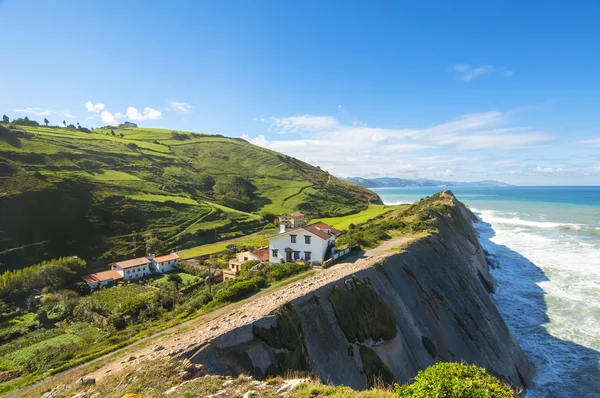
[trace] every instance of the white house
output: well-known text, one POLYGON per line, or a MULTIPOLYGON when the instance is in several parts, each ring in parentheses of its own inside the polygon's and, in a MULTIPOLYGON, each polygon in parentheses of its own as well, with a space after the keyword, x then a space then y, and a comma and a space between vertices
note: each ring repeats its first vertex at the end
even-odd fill
POLYGON ((162 273, 169 272, 175 269, 175 267, 179 260, 179 256, 174 253, 166 255, 153 258, 151 256, 150 258, 152 261, 152 266, 156 272, 162 273))
POLYGON ((279 234, 268 238, 269 242, 269 262, 274 263, 296 261, 301 261, 310 262, 318 264, 322 263, 335 252, 335 240, 341 233, 333 227, 321 222, 311 224, 295 228, 286 228, 285 225, 281 225, 279 234))
POLYGON ((145 257, 139 258, 117 262, 110 264, 111 269, 116 271, 122 276, 124 280, 129 280, 138 279, 150 275, 152 271, 150 268, 152 265, 152 260, 145 257))
POLYGON ((118 280, 124 278, 121 274, 114 270, 110 270, 101 272, 94 273, 84 276, 83 278, 86 284, 92 289, 98 288, 100 286, 105 286, 114 284, 118 280))

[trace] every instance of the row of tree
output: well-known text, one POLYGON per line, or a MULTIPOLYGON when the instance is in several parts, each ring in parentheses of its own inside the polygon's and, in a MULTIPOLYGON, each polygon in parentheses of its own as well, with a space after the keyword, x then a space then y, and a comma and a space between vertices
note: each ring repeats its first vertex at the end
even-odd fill
MULTIPOLYGON (((17 125, 33 126, 37 126, 41 125, 37 121, 30 119, 26 116, 23 118, 17 118, 12 120, 12 124, 17 125)), ((67 125, 67 122, 63 119, 62 123, 64 127, 69 128, 80 130, 84 130, 87 132, 91 131, 86 128, 81 126, 79 122, 76 123, 76 126, 72 124, 67 125)), ((2 117, 2 121, 5 125, 11 123, 10 119, 5 113, 2 117)), ((46 118, 44 118, 43 122, 47 127, 51 122, 46 118)))

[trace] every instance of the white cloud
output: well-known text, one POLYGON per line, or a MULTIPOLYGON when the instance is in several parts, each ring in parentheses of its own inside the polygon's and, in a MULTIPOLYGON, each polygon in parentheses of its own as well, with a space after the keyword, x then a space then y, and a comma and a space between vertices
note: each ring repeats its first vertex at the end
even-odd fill
POLYGON ((496 72, 501 74, 505 77, 512 77, 515 72, 504 67, 497 67, 493 65, 483 65, 476 67, 472 67, 468 64, 457 64, 452 68, 460 74, 460 79, 466 82, 470 82, 475 78, 486 75, 496 72))
POLYGON ((600 146, 600 138, 595 138, 597 139, 589 139, 580 141, 578 142, 582 144, 589 145, 600 146))
POLYGON ((170 109, 168 110, 181 112, 186 113, 192 112, 193 106, 185 102, 182 102, 170 101, 170 109))
POLYGON ((591 166, 584 170, 584 175, 595 175, 600 174, 600 165, 594 165, 596 166, 591 166))
POLYGON ((293 132, 309 132, 329 130, 333 130, 339 127, 339 123, 335 118, 327 116, 301 115, 302 116, 280 117, 272 117, 270 120, 274 128, 278 128, 282 134, 293 132))
MULTIPOLYGON (((254 144, 294 156, 309 163, 319 165, 337 175, 396 176, 409 178, 460 175, 460 170, 469 170, 475 162, 484 161, 475 151, 490 150, 508 150, 533 147, 547 142, 553 138, 551 134, 526 127, 506 127, 512 113, 491 111, 461 116, 448 122, 417 129, 399 129, 371 127, 359 122, 347 124, 329 116, 307 115, 287 117, 260 118, 256 120, 269 124, 267 131, 271 133, 295 133, 282 136, 261 134, 255 137, 244 135, 244 139, 254 144), (466 152, 468 156, 448 156, 436 155, 440 150, 466 152), (435 156, 421 156, 424 152, 435 156)), ((490 169, 494 169, 492 161, 487 159, 490 169)))
POLYGON ((94 112, 97 113, 105 109, 105 104, 101 103, 98 103, 94 104, 90 101, 89 101, 85 103, 85 105, 86 109, 90 112, 94 112))
POLYGON ((16 109, 12 110, 15 112, 22 113, 31 114, 39 116, 47 116, 55 113, 56 112, 51 110, 40 108, 25 108, 21 109, 16 109))
POLYGON ((454 66, 454 70, 455 70, 459 72, 465 72, 469 70, 470 68, 471 67, 467 64, 458 64, 454 66))
POLYGON ((562 168, 542 167, 538 166, 532 169, 532 171, 536 173, 545 174, 560 174, 566 171, 562 168))
POLYGON ((111 113, 107 111, 103 111, 101 114, 101 118, 102 122, 108 125, 114 125, 119 123, 111 113))
MULTIPOLYGON (((87 110, 94 113, 100 113, 100 118, 103 123, 112 125, 117 124, 121 121, 129 120, 132 121, 157 120, 162 120, 162 112, 146 106, 141 113, 136 107, 128 107, 125 113, 117 112, 116 114, 106 110, 106 105, 101 103, 95 104, 89 101, 85 104, 87 110)), ((96 117, 93 115, 87 118, 88 120, 90 117, 94 118, 96 117)))
MULTIPOLYGON (((125 116, 127 119, 135 121, 154 120, 162 120, 162 113, 155 109, 149 107, 145 107, 143 112, 140 113, 135 107, 128 107, 125 116)), ((120 113, 116 115, 122 116, 120 113)))

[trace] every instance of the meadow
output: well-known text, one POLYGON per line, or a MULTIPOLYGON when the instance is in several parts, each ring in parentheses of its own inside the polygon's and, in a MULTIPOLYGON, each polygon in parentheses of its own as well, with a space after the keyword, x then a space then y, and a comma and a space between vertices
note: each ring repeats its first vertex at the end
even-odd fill
POLYGON ((379 199, 375 193, 336 178, 318 168, 285 155, 250 144, 243 139, 162 129, 132 128, 119 129, 111 128, 86 129, 0 124, 0 205, 4 222, 0 226, 0 270, 20 268, 48 258, 76 254, 91 262, 106 262, 145 253, 145 236, 153 235, 160 240, 164 251, 180 250, 261 231, 268 224, 263 215, 298 210, 315 217, 330 217, 360 212, 379 199), (38 227, 31 233, 31 224, 38 227))

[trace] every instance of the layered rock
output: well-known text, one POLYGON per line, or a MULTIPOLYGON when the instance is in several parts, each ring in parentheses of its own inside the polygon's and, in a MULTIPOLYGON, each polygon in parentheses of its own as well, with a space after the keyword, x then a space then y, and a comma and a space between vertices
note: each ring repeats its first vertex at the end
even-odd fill
POLYGON ((534 370, 505 324, 490 294, 496 287, 496 282, 489 272, 486 258, 472 224, 475 216, 447 190, 443 195, 449 204, 447 214, 440 215, 436 221, 437 233, 414 242, 402 249, 391 252, 377 263, 331 283, 326 284, 281 306, 275 313, 227 332, 199 346, 194 346, 182 354, 193 362, 203 364, 207 372, 234 376, 244 373, 260 378, 295 370, 310 372, 325 382, 346 385, 356 389, 365 389, 375 380, 407 382, 419 371, 439 361, 462 361, 484 367, 518 389, 525 389, 534 376, 534 370))

